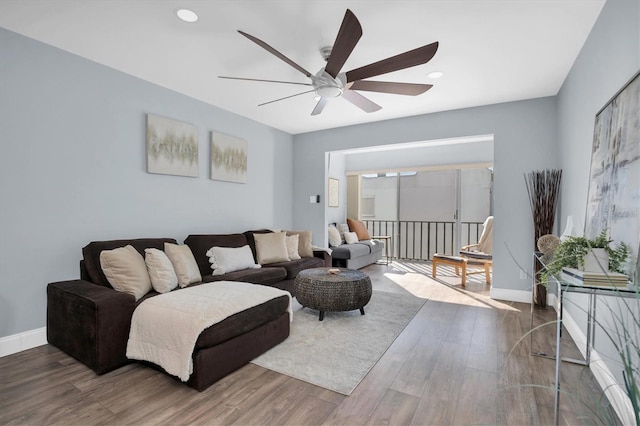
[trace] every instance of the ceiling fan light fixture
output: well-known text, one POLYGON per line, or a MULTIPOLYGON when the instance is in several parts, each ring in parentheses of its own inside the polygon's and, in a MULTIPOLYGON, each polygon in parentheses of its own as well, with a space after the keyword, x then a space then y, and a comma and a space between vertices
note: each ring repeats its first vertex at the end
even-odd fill
POLYGON ((445 74, 441 71, 433 71, 428 74, 428 77, 432 79, 438 79, 440 78, 445 74))
POLYGON ((321 68, 316 75, 312 77, 312 82, 317 95, 323 98, 333 98, 341 96, 343 93, 345 83, 344 76, 338 76, 337 78, 333 78, 322 69, 321 68))
POLYGON ((176 14, 179 19, 185 22, 192 23, 196 22, 198 19, 198 15, 193 11, 188 9, 180 8, 175 11, 176 14))
POLYGON ((335 86, 327 85, 329 86, 323 86, 316 88, 316 94, 321 97, 326 98, 333 98, 341 96, 343 92, 343 89, 339 87, 335 86))

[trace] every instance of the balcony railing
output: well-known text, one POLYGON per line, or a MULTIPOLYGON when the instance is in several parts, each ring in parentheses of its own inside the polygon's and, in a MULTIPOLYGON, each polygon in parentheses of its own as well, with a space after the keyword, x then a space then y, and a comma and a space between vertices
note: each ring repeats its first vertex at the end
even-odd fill
MULTIPOLYGON (((403 221, 380 220, 362 220, 371 235, 385 235, 391 237, 392 256, 397 259, 408 260, 431 260, 434 253, 453 254, 456 236, 454 231, 455 221, 403 221)), ((461 222, 460 230, 461 240, 461 245, 476 244, 481 236, 483 222, 461 222)))

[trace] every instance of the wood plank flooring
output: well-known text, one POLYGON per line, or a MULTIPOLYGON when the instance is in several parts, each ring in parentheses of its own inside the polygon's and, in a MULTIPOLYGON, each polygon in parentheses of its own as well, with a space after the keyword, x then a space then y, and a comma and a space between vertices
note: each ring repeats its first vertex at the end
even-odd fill
MULTIPOLYGON (((156 424, 233 425, 459 425, 482 424, 517 425, 545 425, 553 423, 553 361, 530 356, 530 338, 521 339, 529 329, 529 305, 491 300, 482 275, 471 275, 465 289, 451 270, 439 270, 437 281, 430 279, 430 263, 395 262, 391 265, 373 265, 363 270, 371 276, 376 291, 407 292, 429 299, 423 307, 351 395, 345 396, 251 364, 244 367, 200 393, 157 371, 138 364, 131 364, 100 377, 53 346, 47 345, 0 358, 0 424, 152 425, 156 424)), ((561 368, 563 396, 561 400, 561 424, 619 424, 588 368, 563 363, 561 368)), ((533 342, 536 348, 552 349, 554 330, 552 325, 534 333, 533 342)), ((563 350, 564 355, 579 356, 566 333, 563 350)), ((553 312, 543 310, 535 313, 537 324, 552 318, 553 312)))

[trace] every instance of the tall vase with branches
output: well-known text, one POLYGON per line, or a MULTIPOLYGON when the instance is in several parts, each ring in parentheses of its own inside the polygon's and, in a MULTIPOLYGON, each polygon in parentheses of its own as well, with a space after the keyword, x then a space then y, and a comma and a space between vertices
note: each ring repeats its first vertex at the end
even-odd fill
MULTIPOLYGON (((552 233, 555 219, 560 183, 562 174, 562 170, 552 169, 533 171, 524 176, 532 213, 534 229, 534 238, 533 243, 535 251, 538 239, 544 235, 552 233)), ((534 292, 534 304, 539 307, 544 307, 547 303, 547 292, 546 288, 537 278, 540 270, 542 267, 536 260, 534 275, 535 279, 534 292)))

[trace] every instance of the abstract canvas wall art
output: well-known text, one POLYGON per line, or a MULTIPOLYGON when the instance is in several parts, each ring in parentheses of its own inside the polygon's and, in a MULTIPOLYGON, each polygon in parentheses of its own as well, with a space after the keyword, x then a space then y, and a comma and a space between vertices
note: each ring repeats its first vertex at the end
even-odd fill
POLYGON ((247 177, 248 144, 246 140, 216 132, 211 132, 210 179, 239 183, 246 183, 247 177))
POLYGON ((589 187, 585 223, 585 237, 595 238, 605 228, 614 242, 624 242, 629 245, 632 251, 627 269, 632 278, 637 272, 637 263, 640 240, 640 71, 596 114, 589 187))
POLYGON ((147 148, 147 172, 152 173, 197 177, 198 173, 198 131, 196 125, 152 114, 147 114, 146 142, 147 148))

